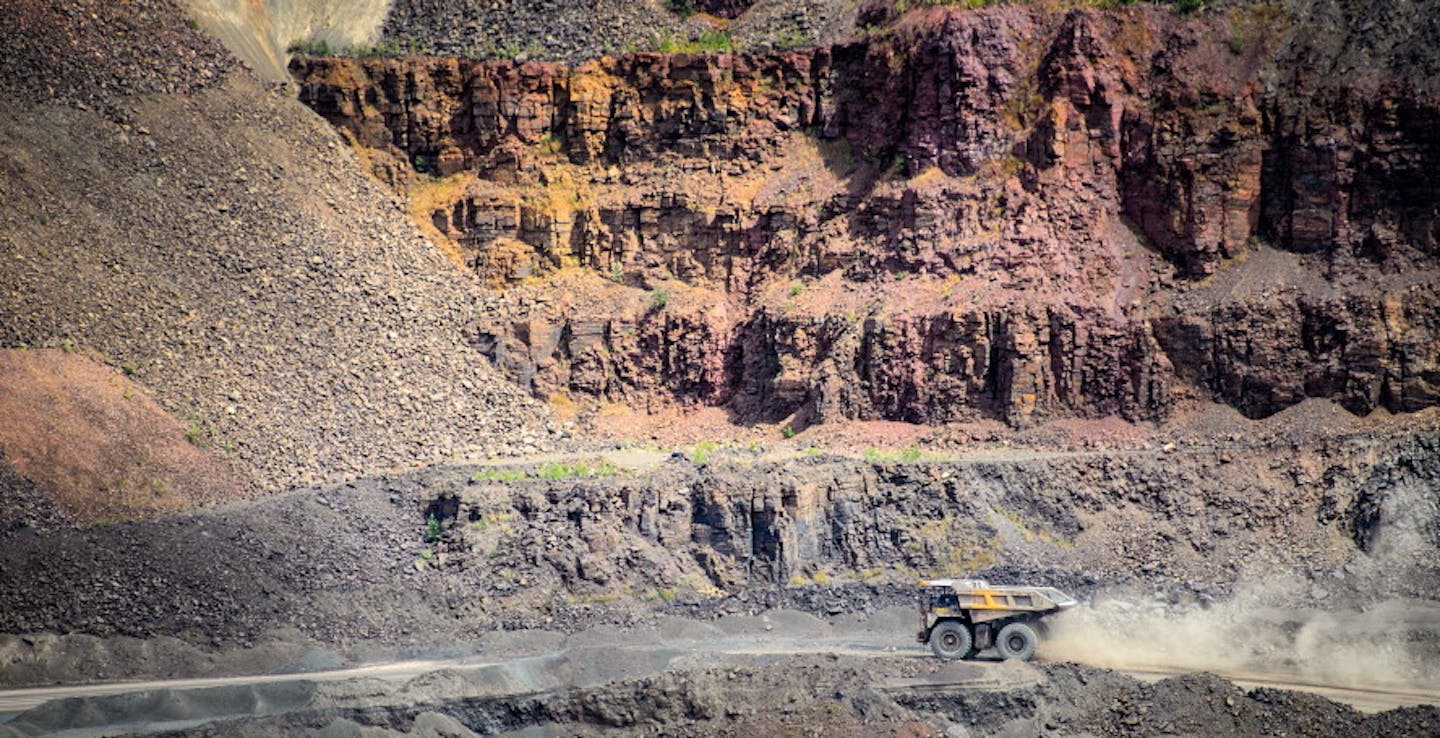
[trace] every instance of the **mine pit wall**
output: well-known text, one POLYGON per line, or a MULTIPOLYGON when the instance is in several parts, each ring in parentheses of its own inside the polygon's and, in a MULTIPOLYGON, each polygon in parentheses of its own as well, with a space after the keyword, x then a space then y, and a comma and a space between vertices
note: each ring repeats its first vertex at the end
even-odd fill
POLYGON ((430 59, 295 59, 302 100, 370 151, 377 174, 404 189, 417 163, 433 174, 474 173, 476 184, 431 214, 435 227, 469 249, 480 273, 503 282, 574 264, 634 288, 678 280, 729 299, 724 315, 674 307, 598 316, 575 306, 488 314, 473 329, 495 362, 541 397, 561 392, 633 402, 638 397, 768 408, 813 419, 878 418, 926 422, 993 416, 1018 425, 1049 417, 1166 418, 1176 397, 1197 391, 1261 417, 1308 397, 1334 397, 1354 412, 1416 410, 1440 402, 1440 304, 1434 292, 1440 195, 1430 174, 1440 168, 1440 105, 1403 88, 1380 100, 1319 85, 1266 92, 1275 47, 1287 41, 1284 20, 1254 12, 1187 21, 1159 8, 1053 14, 1014 7, 925 15, 925 24, 836 47, 766 56, 634 54, 577 65, 430 59), (910 275, 954 282, 938 306, 908 312, 792 310, 772 296, 776 285, 828 275, 847 284, 904 295, 910 275), (708 197, 690 190, 783 172, 797 140, 820 149, 826 170, 844 186, 821 199, 708 197), (1258 252, 1259 242, 1304 259, 1302 284, 1176 303, 1169 279, 1202 296, 1209 276, 1258 252), (575 167, 593 185, 566 205, 524 194, 557 182, 557 166, 575 167), (642 347, 688 345, 678 364, 648 360, 642 347), (1120 287, 1138 269, 1140 287, 1120 287))
POLYGON ((1057 584, 1170 583, 1224 594, 1233 584, 1281 571, 1310 571, 1339 583, 1373 565, 1376 593, 1423 597, 1438 573, 1435 438, 1432 432, 1390 443, 1361 439, 1322 443, 1321 452, 1300 458, 1269 447, 1184 455, 1158 453, 978 463, 867 464, 816 457, 765 467, 763 475, 716 465, 671 464, 652 478, 468 485, 445 520, 440 561, 456 578, 474 577, 478 590, 504 597, 520 593, 513 573, 550 570, 562 590, 579 599, 625 587, 636 593, 678 586, 733 592, 779 582, 892 580, 895 574, 988 572, 1004 577, 1039 575, 1057 584), (1356 569, 1356 551, 1365 551, 1371 562, 1356 569))

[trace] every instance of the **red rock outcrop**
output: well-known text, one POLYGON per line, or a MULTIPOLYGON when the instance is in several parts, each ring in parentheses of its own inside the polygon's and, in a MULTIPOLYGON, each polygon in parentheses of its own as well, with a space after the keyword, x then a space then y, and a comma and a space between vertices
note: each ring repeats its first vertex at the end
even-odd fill
POLYGON ((640 404, 674 401, 729 405, 742 415, 811 421, 842 417, 937 422, 985 416, 1020 424, 1049 417, 1165 418, 1178 398, 1198 391, 1262 416, 1308 396, 1336 397, 1355 412, 1435 405, 1440 385, 1434 282, 1440 192, 1431 173, 1440 165, 1440 105, 1413 90, 1376 100, 1303 86, 1268 88, 1287 29, 1266 7, 1187 19, 1160 8, 1067 12, 1010 7, 976 11, 930 9, 909 14, 888 32, 830 48, 760 56, 634 54, 575 66, 443 59, 298 59, 293 66, 304 100, 369 151, 379 174, 403 189, 455 175, 468 182, 427 218, 488 280, 511 284, 580 267, 596 276, 555 282, 566 296, 537 305, 546 288, 512 290, 472 326, 473 339, 498 364, 537 394, 572 393, 640 404), (1275 249, 1297 253, 1302 302, 1284 291, 1219 291, 1212 281, 1275 249))

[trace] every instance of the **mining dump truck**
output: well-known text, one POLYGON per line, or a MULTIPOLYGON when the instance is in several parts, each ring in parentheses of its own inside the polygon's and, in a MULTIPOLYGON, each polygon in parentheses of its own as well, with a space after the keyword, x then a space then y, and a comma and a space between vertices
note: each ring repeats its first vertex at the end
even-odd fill
POLYGON ((994 586, 977 579, 934 579, 920 581, 920 629, 916 637, 921 644, 928 643, 936 656, 946 659, 967 659, 992 645, 1003 659, 1029 660, 1033 656, 1043 624, 1039 622, 1041 618, 1076 604, 1076 600, 1054 588, 1010 585, 994 586))

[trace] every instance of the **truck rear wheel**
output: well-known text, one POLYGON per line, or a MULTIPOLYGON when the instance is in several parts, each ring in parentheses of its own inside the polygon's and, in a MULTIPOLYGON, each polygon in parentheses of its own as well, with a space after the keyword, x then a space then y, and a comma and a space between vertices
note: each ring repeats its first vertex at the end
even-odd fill
POLYGON ((953 621, 944 621, 934 627, 930 635, 929 642, 935 655, 943 659, 962 659, 972 655, 973 637, 969 629, 959 622, 953 621))
POLYGON ((1033 656, 1038 639, 1036 633, 1029 625, 1019 622, 1015 622, 1002 627, 996 639, 996 649, 1002 658, 1009 660, 1015 659, 1028 662, 1033 656))

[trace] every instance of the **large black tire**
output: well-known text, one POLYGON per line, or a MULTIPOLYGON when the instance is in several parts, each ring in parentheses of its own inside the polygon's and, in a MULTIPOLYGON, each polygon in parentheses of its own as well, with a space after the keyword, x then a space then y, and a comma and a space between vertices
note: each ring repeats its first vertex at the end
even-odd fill
POLYGON ((933 653, 938 657, 951 660, 968 658, 973 652, 973 636, 969 629, 962 623, 952 620, 939 623, 932 629, 929 640, 933 653))
POLYGON ((1003 627, 997 636, 995 646, 997 651, 1003 659, 1027 661, 1033 657, 1038 640, 1036 633, 1029 625, 1019 622, 1014 622, 1003 627))

